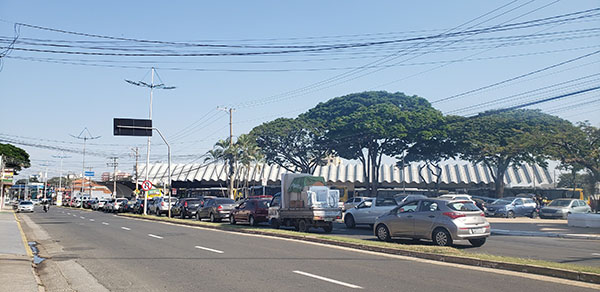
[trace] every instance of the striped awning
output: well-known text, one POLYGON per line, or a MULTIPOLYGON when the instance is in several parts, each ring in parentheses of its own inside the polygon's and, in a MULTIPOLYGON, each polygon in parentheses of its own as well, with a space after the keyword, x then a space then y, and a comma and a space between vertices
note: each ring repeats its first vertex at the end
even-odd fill
MULTIPOLYGON (((441 187, 457 187, 484 186, 493 184, 492 172, 483 164, 472 164, 464 162, 449 162, 441 164, 442 169, 440 183, 441 187)), ((395 187, 403 185, 410 187, 424 187, 434 184, 436 178, 430 170, 418 163, 411 163, 402 169, 394 165, 382 165, 379 174, 379 184, 383 187, 395 187)), ((203 184, 226 185, 229 166, 222 163, 213 163, 211 164, 171 164, 171 173, 173 182, 199 182, 203 184)), ((504 181, 507 187, 549 187, 553 185, 553 178, 548 170, 537 165, 524 165, 517 167, 510 167, 504 177, 504 181)), ((351 184, 358 186, 363 186, 367 184, 363 172, 362 164, 338 164, 317 167, 313 175, 323 176, 328 183, 351 184)), ((260 163, 252 166, 247 169, 243 168, 237 174, 237 179, 244 181, 248 180, 250 184, 261 184, 264 178, 269 185, 280 183, 281 174, 290 172, 279 166, 260 163)), ((164 163, 150 164, 149 173, 149 179, 155 184, 163 184, 168 181, 168 165, 164 163)), ((145 175, 146 165, 141 165, 139 172, 141 177, 145 175)))

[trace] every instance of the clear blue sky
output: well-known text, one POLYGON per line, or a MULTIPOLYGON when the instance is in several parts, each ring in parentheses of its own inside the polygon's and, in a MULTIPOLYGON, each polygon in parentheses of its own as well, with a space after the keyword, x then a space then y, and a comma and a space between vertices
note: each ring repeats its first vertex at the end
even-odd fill
MULTIPOLYGON (((342 50, 262 56, 194 57, 132 57, 67 55, 14 50, 3 60, 0 75, 0 138, 9 138, 37 146, 16 145, 31 153, 33 165, 24 175, 37 173, 47 165, 51 176, 58 175, 58 151, 38 147, 81 149, 81 141, 74 139, 86 126, 93 135, 102 136, 87 147, 96 155, 88 156, 86 164, 99 174, 107 169, 108 156, 121 156, 119 169, 131 172, 133 165, 130 148, 137 145, 145 157, 145 138, 112 137, 112 118, 117 117, 147 118, 150 91, 125 83, 124 79, 150 81, 149 68, 154 65, 164 84, 176 86, 175 90, 156 90, 154 97, 154 124, 162 130, 173 145, 174 162, 203 162, 201 157, 217 140, 228 137, 228 119, 225 113, 216 110, 217 106, 234 106, 234 135, 246 133, 255 126, 278 117, 294 117, 321 102, 337 96, 368 90, 400 91, 434 101, 492 84, 600 50, 600 22, 597 16, 569 22, 512 31, 458 37, 435 41, 401 43, 342 50), (379 60, 396 53, 394 60, 317 87, 306 87, 379 60), (244 106, 258 100, 268 101, 257 106, 244 106), (298 89, 304 89, 293 94, 280 95, 298 89), (186 135, 175 135, 186 128, 186 135)), ((542 18, 599 7, 600 1, 553 1, 549 0, 487 1, 221 1, 19 1, 5 0, 0 2, 0 32, 3 47, 15 36, 13 27, 16 22, 69 31, 126 38, 211 44, 250 45, 315 45, 389 40, 433 35, 448 31, 454 32, 542 18), (485 15, 506 4, 504 8, 485 15)), ((444 112, 469 115, 478 111, 524 103, 598 85, 599 76, 589 76, 600 72, 600 53, 534 75, 433 105, 444 112), (452 112, 495 99, 501 101, 458 112, 452 112), (524 94, 545 87, 550 88, 524 94)), ((61 44, 104 47, 128 45, 129 52, 217 52, 262 51, 258 49, 219 48, 211 49, 167 48, 59 33, 21 26, 17 47, 27 47, 26 42, 47 42, 68 41, 61 44)), ((575 121, 588 120, 598 126, 599 95, 597 91, 531 107, 575 121)), ((72 157, 64 160, 64 171, 81 172, 81 154, 65 152, 72 157)), ((153 139, 152 161, 166 161, 166 149, 156 135, 153 139)), ((52 50, 68 49, 57 47, 43 47, 52 50)))

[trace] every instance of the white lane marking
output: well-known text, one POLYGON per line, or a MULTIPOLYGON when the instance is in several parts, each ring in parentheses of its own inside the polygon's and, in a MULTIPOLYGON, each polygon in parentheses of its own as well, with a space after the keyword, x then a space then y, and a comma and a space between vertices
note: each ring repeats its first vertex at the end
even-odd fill
POLYGON ((96 220, 94 219, 88 219, 93 222, 94 221, 96 220))
POLYGON ((81 216, 80 217, 81 219, 85 219, 85 217, 81 216))
POLYGON ((108 225, 110 224, 106 222, 102 222, 103 225, 108 225))
POLYGON ((309 277, 310 277, 321 280, 340 285, 355 289, 363 289, 363 287, 347 283, 332 279, 316 275, 300 271, 292 271, 295 273, 309 277))
POLYGON ((592 253, 593 256, 600 256, 600 253, 592 253))
POLYGON ((67 214, 70 215, 72 214, 68 212, 67 214))
POLYGON ((225 252, 218 250, 205 247, 199 246, 195 246, 195 248, 204 250, 213 252, 221 254, 225 252))
POLYGON ((121 229, 128 230, 132 230, 129 228, 125 227, 121 227, 121 229))
POLYGON ((159 239, 163 239, 163 237, 152 234, 148 234, 148 236, 159 239))
POLYGON ((73 217, 77 217, 77 215, 75 214, 72 215, 73 217))

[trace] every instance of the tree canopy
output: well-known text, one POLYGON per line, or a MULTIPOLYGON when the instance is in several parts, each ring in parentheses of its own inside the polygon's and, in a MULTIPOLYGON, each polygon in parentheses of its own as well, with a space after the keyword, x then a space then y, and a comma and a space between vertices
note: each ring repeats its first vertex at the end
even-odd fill
POLYGON ((4 144, 0 143, 0 155, 4 155, 5 163, 6 167, 15 169, 15 174, 24 168, 28 168, 31 164, 30 160, 29 155, 26 151, 20 148, 10 144, 4 144))
POLYGON ((379 170, 383 155, 394 156, 402 153, 422 137, 432 136, 432 125, 437 124, 442 118, 442 113, 433 108, 426 99, 416 96, 408 96, 402 93, 391 93, 383 91, 373 91, 352 94, 335 98, 320 104, 299 117, 325 130, 326 144, 339 156, 346 159, 358 159, 363 165, 363 174, 369 183, 369 189, 372 194, 376 194, 379 177, 379 170))
POLYGON ((265 123, 256 127, 250 132, 250 136, 254 137, 258 146, 263 154, 267 163, 274 163, 290 171, 299 171, 312 174, 318 165, 323 165, 324 159, 329 152, 324 142, 323 136, 321 131, 306 121, 300 119, 280 118, 273 121, 265 123))
POLYGON ((495 181, 496 197, 502 197, 504 192, 504 176, 509 166, 518 166, 524 163, 538 164, 543 166, 547 165, 546 160, 550 158, 548 147, 559 132, 570 123, 557 117, 543 113, 538 110, 520 109, 509 111, 491 111, 482 113, 477 116, 460 120, 452 125, 460 157, 475 163, 482 163, 487 166, 494 181, 495 181))
POLYGON ((595 127, 586 122, 580 123, 575 126, 571 125, 564 126, 562 131, 558 134, 552 142, 552 153, 553 157, 559 160, 564 164, 577 168, 585 168, 592 175, 596 182, 600 182, 600 128, 595 127))

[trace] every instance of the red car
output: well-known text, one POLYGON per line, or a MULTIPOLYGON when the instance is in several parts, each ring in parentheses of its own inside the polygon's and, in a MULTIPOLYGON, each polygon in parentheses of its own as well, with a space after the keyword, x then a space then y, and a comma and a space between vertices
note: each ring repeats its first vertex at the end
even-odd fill
POLYGON ((246 200, 234 209, 231 213, 229 217, 231 224, 235 224, 238 222, 247 222, 251 225, 255 226, 259 223, 268 221, 267 217, 268 213, 268 202, 270 202, 270 199, 260 198, 262 199, 250 199, 246 200))

